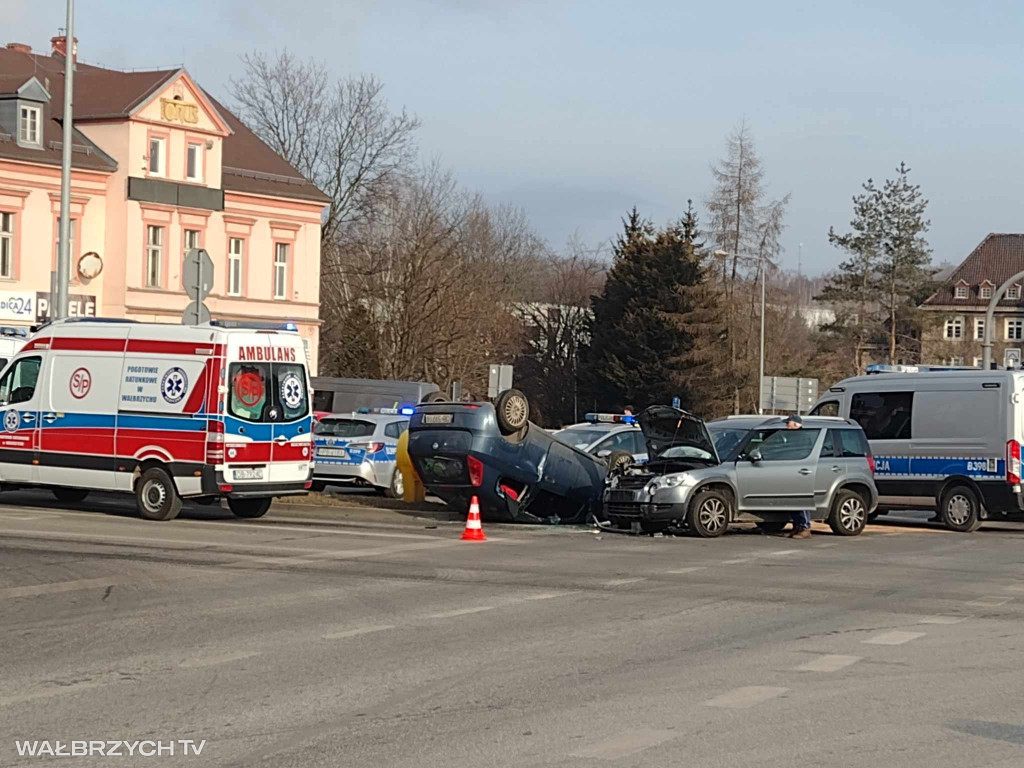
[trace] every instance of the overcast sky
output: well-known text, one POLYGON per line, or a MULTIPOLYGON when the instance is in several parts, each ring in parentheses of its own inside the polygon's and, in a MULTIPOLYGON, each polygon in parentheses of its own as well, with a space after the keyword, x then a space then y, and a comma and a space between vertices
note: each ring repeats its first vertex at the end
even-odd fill
MULTIPOLYGON (((221 97, 245 50, 286 48, 320 58, 339 76, 365 71, 383 79, 389 101, 421 116, 420 151, 453 168, 464 185, 493 201, 520 205, 552 247, 560 247, 575 231, 594 248, 616 233, 623 212, 633 205, 660 224, 680 215, 689 197, 702 207, 712 185, 708 165, 723 153, 727 133, 744 116, 754 133, 772 196, 792 193, 784 239, 783 265, 796 269, 799 243, 803 243, 803 271, 820 274, 842 258, 827 242, 828 227, 847 228, 853 196, 869 175, 882 180, 905 160, 928 198, 934 261, 961 261, 988 231, 1024 231, 1024 99, 1022 95, 1024 8, 1018 0, 862 0, 840 3, 734 0, 730 3, 665 0, 304 0, 295 3, 237 0, 76 0, 76 29, 81 60, 110 66, 148 68, 183 63, 204 88, 221 97)), ((20 41, 43 51, 64 20, 65 0, 2 0, 5 42, 20 41)))

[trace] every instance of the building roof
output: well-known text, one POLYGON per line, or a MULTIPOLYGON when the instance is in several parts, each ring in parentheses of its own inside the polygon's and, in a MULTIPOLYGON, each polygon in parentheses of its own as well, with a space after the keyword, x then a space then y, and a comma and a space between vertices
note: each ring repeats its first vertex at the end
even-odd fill
MULTIPOLYGON (((1009 234, 990 233, 984 239, 959 266, 954 269, 935 292, 921 306, 925 308, 945 307, 986 308, 991 300, 981 298, 978 288, 987 280, 997 287, 1015 274, 1024 270, 1024 234, 1017 233, 1009 234), (955 285, 965 283, 969 286, 967 298, 959 299, 955 297, 955 285)), ((1011 306, 1024 307, 1024 299, 999 302, 1001 306, 1011 306)))
MULTIPOLYGON (((223 138, 223 159, 224 171, 222 187, 226 190, 328 203, 329 199, 221 104, 204 91, 202 92, 234 133, 223 138)), ((74 118, 76 122, 100 119, 129 118, 133 112, 182 71, 178 68, 133 72, 124 72, 86 64, 80 61, 76 63, 74 85, 74 118)), ((43 150, 20 148, 15 141, 0 141, 0 157, 60 165, 61 150, 52 146, 53 142, 61 142, 63 105, 64 57, 25 52, 7 47, 0 49, 0 95, 13 93, 32 77, 36 77, 51 94, 47 118, 44 122, 43 150)), ((114 170, 117 164, 76 129, 74 145, 80 148, 72 154, 73 167, 102 170, 114 170)))

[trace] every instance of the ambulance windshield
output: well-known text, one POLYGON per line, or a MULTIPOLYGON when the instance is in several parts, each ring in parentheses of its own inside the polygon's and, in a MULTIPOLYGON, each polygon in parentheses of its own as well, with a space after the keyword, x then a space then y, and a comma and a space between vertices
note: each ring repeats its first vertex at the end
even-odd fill
POLYGON ((307 416, 309 412, 305 370, 300 363, 245 362, 232 364, 229 369, 229 412, 234 417, 253 422, 268 422, 291 421, 307 416))

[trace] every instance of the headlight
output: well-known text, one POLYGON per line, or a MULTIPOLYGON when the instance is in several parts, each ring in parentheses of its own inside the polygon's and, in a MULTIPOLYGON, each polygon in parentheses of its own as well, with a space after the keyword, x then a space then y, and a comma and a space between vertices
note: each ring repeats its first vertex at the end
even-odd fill
POLYGON ((676 487, 690 485, 694 482, 693 478, 687 473, 674 474, 662 476, 654 479, 645 488, 648 494, 653 494, 659 489, 676 487))

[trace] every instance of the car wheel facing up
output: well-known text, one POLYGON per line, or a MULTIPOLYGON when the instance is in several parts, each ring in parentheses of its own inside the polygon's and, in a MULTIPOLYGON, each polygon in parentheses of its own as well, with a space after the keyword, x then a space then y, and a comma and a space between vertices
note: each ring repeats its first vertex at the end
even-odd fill
POLYGON ((827 522, 834 534, 842 536, 857 536, 863 531, 868 519, 867 507, 862 497, 857 493, 851 490, 841 489, 836 494, 827 522))
POLYGON ((699 491, 691 503, 687 515, 687 522, 689 529, 702 538, 712 538, 720 536, 725 533, 731 518, 732 501, 727 494, 719 490, 708 489, 699 491))

